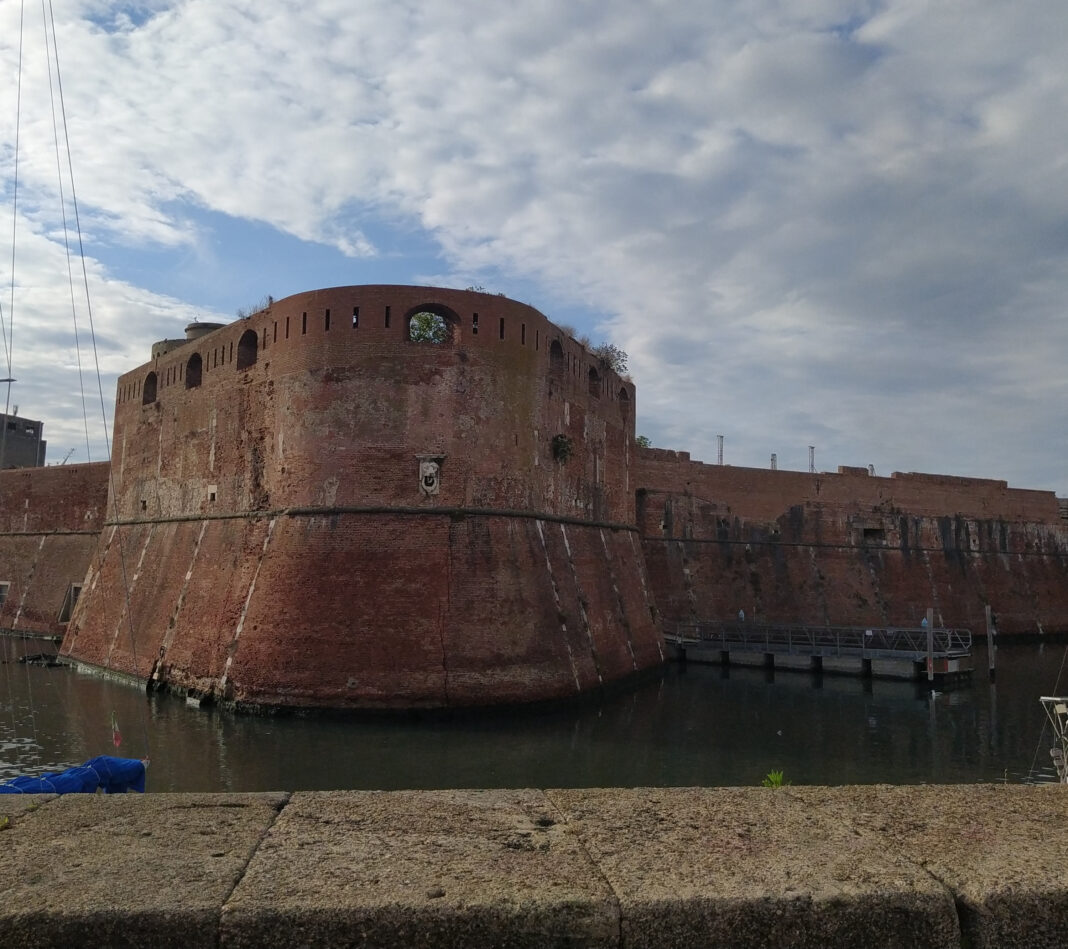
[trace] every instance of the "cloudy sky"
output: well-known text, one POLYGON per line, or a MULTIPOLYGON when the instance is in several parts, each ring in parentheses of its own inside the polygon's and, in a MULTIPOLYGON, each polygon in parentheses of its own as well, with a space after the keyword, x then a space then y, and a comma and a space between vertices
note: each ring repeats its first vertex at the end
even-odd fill
MULTIPOLYGON (((178 335, 190 319, 231 319, 241 306, 319 286, 387 282, 483 287, 532 304, 551 318, 626 349, 638 391, 638 428, 656 443, 714 462, 719 433, 730 464, 807 469, 809 444, 822 471, 844 464, 989 477, 1068 495, 1065 437, 1068 375, 1068 8, 1061 0, 548 0, 48 0, 54 7, 0 0, 0 300, 12 347, 12 400, 26 416, 44 419, 51 462, 103 457, 102 424, 80 262, 74 259, 75 324, 66 265, 44 14, 54 19, 91 303, 108 418, 116 374, 146 360, 151 340, 178 335), (89 447, 82 418, 76 334, 90 403, 89 447)), ((69 178, 62 186, 71 223, 69 178)))

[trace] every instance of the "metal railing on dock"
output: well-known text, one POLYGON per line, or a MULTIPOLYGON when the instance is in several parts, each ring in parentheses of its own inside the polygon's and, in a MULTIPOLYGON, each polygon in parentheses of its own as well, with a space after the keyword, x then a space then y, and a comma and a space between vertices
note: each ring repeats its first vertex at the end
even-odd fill
MULTIPOLYGON (((850 656, 868 659, 909 659, 920 661, 927 658, 929 629, 922 627, 837 627, 709 621, 677 624, 673 632, 666 635, 667 641, 679 647, 698 646, 726 651, 742 651, 803 656, 850 656)), ((933 640, 931 655, 936 658, 956 658, 970 655, 972 643, 971 630, 937 627, 929 631, 933 640)))

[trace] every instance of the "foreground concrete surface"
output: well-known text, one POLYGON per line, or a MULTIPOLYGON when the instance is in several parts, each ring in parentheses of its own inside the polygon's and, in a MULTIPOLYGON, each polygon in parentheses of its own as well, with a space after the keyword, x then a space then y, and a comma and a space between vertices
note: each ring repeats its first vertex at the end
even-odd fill
POLYGON ((1068 786, 973 786, 528 790, 28 797, 0 796, 0 946, 27 949, 80 945, 99 947, 581 947, 1062 947, 1068 944, 1068 786))

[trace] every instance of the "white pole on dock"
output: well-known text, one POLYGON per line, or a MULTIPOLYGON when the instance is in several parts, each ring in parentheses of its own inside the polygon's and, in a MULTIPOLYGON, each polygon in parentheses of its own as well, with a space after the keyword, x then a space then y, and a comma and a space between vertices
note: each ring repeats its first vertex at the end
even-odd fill
POLYGON ((933 653, 934 635, 933 636, 934 613, 933 608, 928 608, 926 613, 927 641, 927 677, 929 684, 934 682, 933 653))
POLYGON ((987 636, 989 678, 991 682, 995 682, 996 670, 996 652, 997 650, 996 639, 997 632, 996 625, 990 605, 988 603, 985 607, 985 615, 987 636))

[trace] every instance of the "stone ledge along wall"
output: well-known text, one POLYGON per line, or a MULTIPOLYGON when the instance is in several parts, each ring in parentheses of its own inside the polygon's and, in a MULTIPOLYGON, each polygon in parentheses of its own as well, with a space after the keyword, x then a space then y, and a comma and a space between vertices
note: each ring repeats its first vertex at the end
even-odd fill
POLYGON ((1068 831, 1068 787, 987 784, 962 786, 455 790, 430 791, 0 796, 4 861, 0 862, 0 947, 143 946, 180 949, 444 947, 715 949, 857 949, 1062 949, 1068 921, 1064 839, 1068 831))
POLYGON ((237 704, 382 708, 471 705, 559 698, 606 684, 663 662, 660 632, 651 612, 634 510, 634 388, 535 310, 497 295, 427 288, 371 286, 312 291, 274 302, 258 313, 190 339, 157 343, 151 361, 118 379, 113 459, 115 495, 85 589, 61 651, 80 661, 237 704), (409 317, 427 311, 445 320, 451 338, 439 345, 409 339, 409 317), (126 615, 122 560, 126 562, 131 616, 126 615))
POLYGON ((108 463, 95 463, 6 470, 0 473, 0 595, 0 629, 28 635, 62 637, 68 617, 63 612, 74 588, 82 584, 99 537, 107 499, 108 463))
POLYGON ((1011 489, 1002 481, 910 473, 875 478, 864 468, 841 467, 837 473, 808 473, 701 464, 682 452, 640 448, 637 462, 638 518, 651 585, 666 625, 697 620, 733 620, 741 608, 752 621, 817 625, 918 625, 928 607, 934 607, 938 623, 985 633, 985 605, 991 605, 1001 634, 1068 633, 1068 528, 1053 492, 1011 489))

